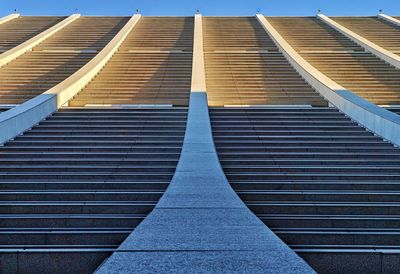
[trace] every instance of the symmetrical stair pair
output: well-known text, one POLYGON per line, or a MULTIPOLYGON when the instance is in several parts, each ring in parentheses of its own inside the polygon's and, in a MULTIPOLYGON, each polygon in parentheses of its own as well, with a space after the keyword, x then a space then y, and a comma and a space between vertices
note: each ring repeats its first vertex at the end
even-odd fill
MULTIPOLYGON (((95 78, 70 102, 70 106, 84 106, 88 104, 105 104, 114 106, 102 107, 71 107, 63 108, 31 130, 9 142, 0 149, 0 221, 3 225, 0 234, 0 267, 4 265, 5 273, 29 273, 32 269, 38 273, 89 273, 95 270, 107 256, 111 254, 153 208, 172 179, 181 151, 186 124, 188 98, 190 88, 193 34, 193 18, 145 18, 136 26, 111 60, 95 78), (117 106, 120 104, 139 105, 133 108, 117 106), (159 106, 180 104, 182 107, 159 106), (148 39, 149 34, 154 40, 148 39)), ((37 47, 48 54, 61 51, 63 55, 70 51, 93 56, 112 39, 115 34, 126 22, 127 18, 91 18, 76 19, 75 31, 83 31, 80 36, 74 37, 73 23, 37 47), (94 21, 77 23, 84 19, 94 21)), ((66 64, 60 64, 61 70, 66 64)))
MULTIPOLYGON (((191 79, 193 31, 193 18, 148 18, 141 19, 113 57, 98 75, 70 102, 70 106, 103 105, 102 108, 65 108, 0 149, 0 205, 2 229, 0 233, 0 267, 7 272, 28 272, 32 269, 44 272, 91 272, 116 248, 154 206, 172 178, 181 150, 187 111, 186 107, 120 108, 116 105, 164 105, 187 106, 191 79)), ((214 138, 222 166, 233 187, 250 209, 317 270, 324 273, 368 271, 378 272, 397 260, 398 244, 398 182, 400 178, 400 151, 367 131, 333 108, 322 107, 328 105, 292 68, 254 18, 204 18, 204 43, 208 94, 210 109, 214 138), (263 105, 263 108, 221 108, 225 105, 263 105), (275 105, 298 105, 287 108, 275 105)), ((385 97, 385 90, 394 87, 398 72, 316 19, 307 18, 295 19, 267 18, 308 61, 325 73, 352 90, 351 77, 357 80, 358 93, 371 87, 380 94, 375 102, 395 105, 395 89, 390 89, 391 97, 385 97), (310 28, 320 37, 304 36, 301 28, 310 28), (293 26, 299 26, 294 33, 288 33, 293 26), (377 64, 378 71, 370 71, 377 64)), ((51 70, 60 78, 37 92, 42 92, 72 73, 99 51, 124 24, 128 18, 112 18, 92 35, 83 32, 81 37, 74 37, 73 26, 81 33, 81 18, 37 47, 46 59, 57 53, 82 55, 84 60, 70 66, 74 57, 58 64, 60 70, 51 70), (62 35, 73 35, 64 41, 62 35), (90 38, 81 43, 83 36, 90 38)), ((0 74, 19 62, 35 54, 35 49, 1 69, 0 74)), ((5 80, 19 74, 14 73, 4 74, 5 80)), ((103 22, 104 18, 86 18, 103 22)))

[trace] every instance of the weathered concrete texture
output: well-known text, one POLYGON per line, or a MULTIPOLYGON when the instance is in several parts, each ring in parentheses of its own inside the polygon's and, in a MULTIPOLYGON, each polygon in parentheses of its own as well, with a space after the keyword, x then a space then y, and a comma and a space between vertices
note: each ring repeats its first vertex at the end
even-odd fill
POLYGON ((162 272, 195 273, 201 272, 214 273, 315 273, 312 269, 260 221, 242 202, 230 186, 220 166, 214 146, 212 137, 207 105, 207 97, 205 93, 192 92, 190 102, 188 121, 182 153, 175 175, 167 191, 153 211, 125 241, 113 255, 98 269, 97 273, 153 273, 162 272))
POLYGON ((317 17, 318 18, 325 23, 347 37, 365 49, 384 61, 399 69, 400 67, 400 56, 389 51, 385 49, 363 37, 354 32, 328 17, 328 16, 322 14, 318 14, 317 17))
POLYGON ((380 273, 391 274, 399 273, 399 257, 395 250, 391 251, 386 250, 379 253, 378 249, 374 252, 370 252, 360 249, 358 251, 349 253, 345 250, 329 251, 328 250, 324 253, 320 253, 311 251, 301 251, 299 252, 303 258, 312 263, 316 270, 322 273, 332 273, 351 274, 355 273, 372 274, 380 273), (348 261, 354 262, 351 264, 345 264, 343 263, 348 261), (362 266, 362 270, 360 269, 360 265, 362 266))

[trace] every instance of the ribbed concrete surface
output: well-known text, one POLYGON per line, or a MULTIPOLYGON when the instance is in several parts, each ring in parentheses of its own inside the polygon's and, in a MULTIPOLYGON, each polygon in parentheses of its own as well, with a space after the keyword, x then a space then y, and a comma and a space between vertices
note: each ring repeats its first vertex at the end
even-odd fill
POLYGON ((316 105, 326 105, 319 95, 303 80, 289 64, 254 17, 204 17, 204 42, 207 88, 209 105, 213 106, 234 105, 301 105, 305 104, 316 105))
POLYGON ((89 84, 70 102, 70 106, 84 106, 88 104, 112 105, 129 104, 170 104, 180 106, 188 106, 188 101, 191 81, 193 36, 193 25, 194 21, 192 17, 142 17, 113 57, 94 80, 89 84))
POLYGON ((26 41, 31 38, 56 24, 67 17, 51 16, 19 16, 19 17, 0 25, 0 53, 8 50, 26 41))
POLYGON ((58 112, 23 135, 8 143, 0 149, 0 220, 2 227, 0 233, 0 267, 2 273, 90 273, 124 240, 152 209, 165 190, 174 173, 182 145, 186 121, 187 109, 75 109, 67 108, 58 112))
POLYGON ((57 33, 40 44, 31 51, 2 67, 0 71, 0 104, 20 104, 49 89, 65 79, 79 69, 98 53, 113 37, 124 25, 129 18, 125 17, 81 17, 76 20, 57 33))
POLYGON ((267 19, 293 48, 314 67, 339 84, 371 102, 380 105, 400 105, 400 71, 386 63, 357 45, 349 39, 314 17, 268 17, 267 19))
POLYGON ((377 17, 329 17, 335 21, 365 38, 378 45, 396 54, 400 54, 400 27, 390 23, 385 20, 381 19, 377 17))
POLYGON ((333 108, 274 109, 212 108, 210 112, 214 138, 219 158, 227 178, 237 193, 253 212, 271 228, 279 237, 300 255, 319 273, 394 273, 398 266, 400 237, 398 212, 400 171, 400 150, 372 135, 333 108))

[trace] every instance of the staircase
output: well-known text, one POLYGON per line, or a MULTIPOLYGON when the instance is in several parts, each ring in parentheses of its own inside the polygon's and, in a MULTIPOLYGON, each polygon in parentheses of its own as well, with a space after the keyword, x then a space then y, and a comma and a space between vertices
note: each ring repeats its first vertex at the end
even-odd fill
POLYGON ((329 17, 333 20, 361 36, 378 45, 396 54, 400 54, 400 27, 393 24, 377 17, 329 17))
POLYGON ((46 30, 47 29, 55 25, 67 17, 47 16, 20 16, 0 25, 0 53, 2 53, 13 48, 46 30))
POLYGON ((88 84, 68 105, 73 106, 98 105, 130 105, 134 104, 145 105, 165 105, 188 106, 189 92, 191 83, 192 63, 193 34, 194 22, 193 17, 142 17, 124 41, 118 51, 93 81, 88 84))
POLYGON ((203 17, 204 33, 205 68, 207 83, 208 102, 210 106, 216 106, 233 105, 237 106, 248 105, 307 105, 326 106, 326 102, 307 84, 291 66, 262 27, 254 17, 203 17))
POLYGON ((125 17, 80 17, 52 36, 41 43, 30 51, 4 66, 0 68, 0 105, 15 105, 20 104, 42 93, 61 82, 79 69, 94 57, 114 36, 124 25, 129 18, 125 17))
POLYGON ((400 70, 396 69, 354 43, 349 39, 324 23, 320 20, 314 17, 267 17, 267 19, 283 37, 302 57, 319 70, 333 80, 367 100, 379 105, 387 106, 400 105, 400 70))
POLYGON ((324 108, 211 108, 210 113, 215 144, 224 171, 233 188, 250 209, 272 229, 276 234, 299 254, 319 273, 392 273, 390 269, 383 268, 399 260, 400 242, 400 217, 399 213, 400 189, 400 150, 363 129, 335 109, 324 108))
POLYGON ((69 108, 62 109, 24 134, 0 148, 0 253, 0 265, 3 273, 29 273, 33 269, 38 273, 91 273, 124 240, 152 209, 165 190, 173 176, 179 157, 185 129, 187 108, 119 109, 69 108))

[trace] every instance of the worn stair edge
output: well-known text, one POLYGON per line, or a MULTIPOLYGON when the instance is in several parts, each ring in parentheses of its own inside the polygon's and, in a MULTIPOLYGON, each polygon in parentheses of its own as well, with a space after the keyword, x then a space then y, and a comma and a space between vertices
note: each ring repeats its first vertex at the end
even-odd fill
POLYGON ((386 21, 396 25, 399 26, 400 26, 400 20, 397 19, 385 14, 381 13, 379 13, 378 16, 378 18, 380 18, 386 21))
POLYGON ((8 22, 14 19, 19 17, 21 15, 18 13, 13 13, 11 14, 10 14, 1 18, 0 19, 0 25, 4 23, 8 22))
POLYGON ((24 42, 13 48, 1 54, 0 55, 0 67, 1 67, 12 61, 18 57, 31 50, 37 45, 54 34, 61 30, 74 21, 80 17, 80 14, 73 14, 57 24, 42 32, 24 42))
POLYGON ((370 131, 397 146, 400 146, 400 120, 400 116, 376 105, 358 96, 349 90, 346 89, 319 71, 298 54, 267 20, 262 14, 257 14, 256 17, 267 33, 273 40, 279 49, 284 55, 290 63, 303 78, 318 92, 333 105, 356 122, 370 131))
POLYGON ((400 69, 400 56, 390 51, 385 49, 363 37, 354 32, 338 23, 322 13, 317 14, 317 18, 356 43, 382 60, 399 69, 400 69))
POLYGON ((0 113, 0 143, 3 144, 9 140, 14 138, 35 125, 50 115, 67 102, 83 88, 103 67, 110 59, 142 16, 139 14, 135 14, 118 33, 96 56, 80 69, 63 81, 45 92, 7 111, 0 113))
POLYGON ((96 273, 153 273, 157 272, 190 273, 230 273, 234 272, 263 273, 315 273, 310 266, 285 244, 248 209, 229 185, 220 165, 213 140, 209 116, 206 92, 197 88, 205 88, 204 71, 204 61, 202 61, 202 46, 201 15, 197 14, 195 18, 193 69, 194 76, 192 83, 187 124, 183 146, 179 162, 171 184, 154 209, 113 254, 97 269, 96 273))

